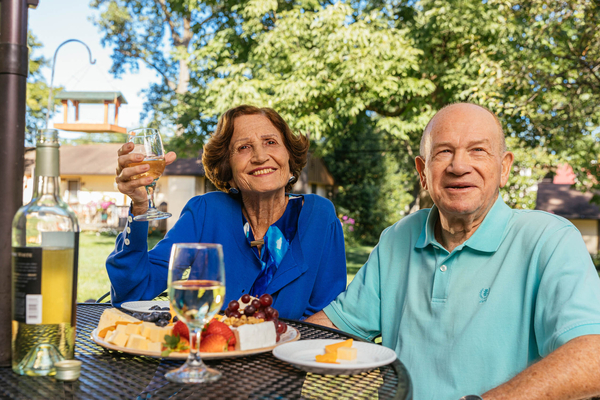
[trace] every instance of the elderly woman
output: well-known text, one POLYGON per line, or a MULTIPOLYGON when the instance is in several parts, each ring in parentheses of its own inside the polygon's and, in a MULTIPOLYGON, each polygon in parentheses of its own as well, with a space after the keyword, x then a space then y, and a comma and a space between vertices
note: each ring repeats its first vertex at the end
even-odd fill
MULTIPOLYGON (((169 256, 173 243, 186 242, 219 243, 223 245, 226 273, 226 303, 247 293, 257 297, 265 293, 272 294, 275 307, 283 318, 301 319, 321 310, 346 287, 346 266, 342 228, 330 201, 317 195, 293 195, 288 193, 306 163, 309 144, 305 136, 293 134, 287 124, 274 110, 244 105, 229 110, 221 116, 214 134, 205 146, 202 160, 207 176, 220 191, 194 197, 185 206, 177 223, 151 251, 147 251, 148 222, 133 221, 130 217, 124 232, 117 238, 115 250, 107 259, 107 269, 112 285, 112 303, 119 306, 123 301, 151 299, 166 289, 169 256)), ((120 149, 116 180, 120 191, 131 198, 130 215, 143 214, 147 208, 147 199, 144 188, 147 178, 131 180, 133 176, 145 171, 147 166, 127 167, 131 163, 137 161, 130 145, 126 144, 120 149)), ((174 152, 166 155, 167 163, 175 161, 174 152)))

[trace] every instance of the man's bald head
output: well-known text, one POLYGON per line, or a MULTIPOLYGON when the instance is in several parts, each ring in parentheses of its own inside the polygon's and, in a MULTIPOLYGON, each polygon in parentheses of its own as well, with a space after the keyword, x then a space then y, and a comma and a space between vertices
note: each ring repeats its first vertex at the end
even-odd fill
POLYGON ((506 153, 506 142, 501 122, 495 114, 485 107, 479 105, 468 103, 454 103, 446 106, 439 110, 428 123, 424 131, 420 144, 420 154, 422 158, 427 158, 431 149, 430 142, 431 132, 434 128, 437 121, 445 115, 454 111, 462 112, 466 115, 479 112, 484 111, 492 117, 498 131, 500 147, 500 154, 506 153))

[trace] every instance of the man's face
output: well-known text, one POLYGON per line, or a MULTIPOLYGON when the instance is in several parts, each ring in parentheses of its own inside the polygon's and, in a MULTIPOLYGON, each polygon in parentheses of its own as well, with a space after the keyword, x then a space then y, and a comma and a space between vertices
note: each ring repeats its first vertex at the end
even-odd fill
POLYGON ((426 148, 425 159, 418 157, 416 165, 423 186, 429 193, 442 215, 448 219, 482 220, 493 205, 498 195, 499 188, 504 186, 508 179, 513 158, 512 152, 503 153, 500 132, 492 115, 478 106, 467 104, 456 104, 445 109, 436 115, 429 128, 429 144, 426 148))

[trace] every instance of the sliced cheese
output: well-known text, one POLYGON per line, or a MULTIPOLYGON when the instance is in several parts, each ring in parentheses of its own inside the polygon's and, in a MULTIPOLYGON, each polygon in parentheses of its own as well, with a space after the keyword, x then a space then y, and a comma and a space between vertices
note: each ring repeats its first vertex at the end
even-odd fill
POLYGON ((116 331, 123 332, 123 333, 127 333, 127 325, 125 324, 120 324, 116 326, 116 331))
POLYGON ((116 330, 111 334, 111 336, 107 338, 107 342, 115 345, 120 347, 124 347, 128 340, 129 339, 129 335, 122 331, 116 330))
POLYGON ((324 354, 315 356, 315 360, 318 362, 325 363, 331 363, 338 364, 336 361, 337 357, 335 353, 326 353, 324 354))
POLYGON ((325 352, 328 353, 332 353, 336 354, 338 349, 342 347, 352 347, 353 341, 353 339, 347 339, 347 340, 329 345, 325 346, 325 352))
POLYGON ((248 324, 242 325, 233 330, 236 340, 236 350, 241 350, 241 351, 267 347, 274 346, 276 343, 276 331, 274 323, 271 321, 267 321, 259 324, 248 324))
POLYGON ((126 324, 125 332, 128 334, 140 334, 141 332, 141 328, 142 328, 141 324, 128 324, 127 326, 126 324))
POLYGON ((147 350, 148 348, 148 340, 144 337, 138 334, 132 334, 127 341, 125 347, 138 350, 147 350))
POLYGON ((118 321, 126 322, 131 323, 140 322, 139 320, 114 308, 106 309, 101 316, 98 326, 98 330, 99 332, 108 327, 116 325, 118 321))
POLYGON ((357 357, 357 350, 356 348, 348 347, 341 347, 337 349, 337 360, 354 361, 356 361, 357 357))

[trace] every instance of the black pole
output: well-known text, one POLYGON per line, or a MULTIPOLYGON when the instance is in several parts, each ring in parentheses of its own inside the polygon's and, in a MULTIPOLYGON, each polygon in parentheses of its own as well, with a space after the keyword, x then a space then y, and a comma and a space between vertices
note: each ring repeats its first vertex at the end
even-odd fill
POLYGON ((0 0, 0 169, 0 181, 3 187, 0 191, 0 366, 9 366, 11 359, 11 323, 12 319, 11 284, 11 228, 14 215, 22 203, 24 164, 24 143, 26 99, 26 82, 28 70, 27 26, 28 6, 38 6, 38 0, 0 0))

